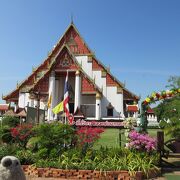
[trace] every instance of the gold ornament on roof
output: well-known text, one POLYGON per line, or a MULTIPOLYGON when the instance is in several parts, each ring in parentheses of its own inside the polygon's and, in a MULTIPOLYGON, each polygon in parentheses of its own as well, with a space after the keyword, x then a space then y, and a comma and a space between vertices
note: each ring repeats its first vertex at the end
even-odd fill
POLYGON ((96 94, 96 99, 101 99, 101 95, 98 91, 96 94))
POLYGON ((79 75, 80 73, 80 71, 78 69, 75 74, 75 75, 79 75))

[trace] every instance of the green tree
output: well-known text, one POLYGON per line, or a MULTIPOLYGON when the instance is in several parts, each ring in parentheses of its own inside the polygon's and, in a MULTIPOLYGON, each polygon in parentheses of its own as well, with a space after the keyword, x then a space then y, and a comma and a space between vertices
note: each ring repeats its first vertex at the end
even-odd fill
POLYGON ((41 158, 45 158, 50 156, 54 157, 61 153, 66 149, 65 145, 68 146, 70 145, 74 137, 74 130, 71 126, 64 124, 56 122, 52 122, 54 123, 44 123, 34 127, 34 137, 32 137, 29 141, 27 146, 31 147, 33 151, 38 151, 38 156, 41 158))
POLYGON ((176 97, 174 97, 170 99, 167 99, 162 102, 155 108, 154 109, 157 116, 159 120, 168 119, 174 118, 179 119, 180 117, 180 97, 178 96, 176 97))
POLYGON ((168 88, 172 89, 173 88, 178 89, 176 88, 180 88, 180 76, 170 76, 168 80, 168 82, 169 84, 165 86, 168 88))
MULTIPOLYGON (((174 97, 169 99, 166 99, 159 104, 156 108, 154 108, 156 114, 159 120, 175 118, 178 119, 180 119, 180 96, 178 95, 174 97)), ((168 85, 165 87, 168 87, 170 89, 177 88, 175 89, 180 88, 180 76, 171 76, 168 80, 168 85)))

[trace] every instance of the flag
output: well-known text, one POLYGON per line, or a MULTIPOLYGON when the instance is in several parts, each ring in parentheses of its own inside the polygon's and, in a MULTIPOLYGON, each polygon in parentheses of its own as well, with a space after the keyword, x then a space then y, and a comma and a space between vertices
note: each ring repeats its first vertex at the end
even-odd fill
POLYGON ((70 114, 69 107, 69 94, 68 89, 69 91, 68 78, 68 72, 67 70, 66 81, 65 79, 64 94, 64 98, 63 103, 64 111, 68 120, 69 124, 72 125, 74 120, 74 118, 72 114, 70 114))
POLYGON ((68 85, 68 70, 67 72, 66 79, 65 79, 64 94, 64 98, 63 103, 64 111, 66 115, 67 119, 68 118, 70 114, 69 109, 69 100, 68 85))
POLYGON ((52 111, 53 111, 54 114, 58 114, 58 113, 63 111, 64 110, 63 106, 63 102, 65 101, 60 102, 57 106, 54 107, 52 111))
POLYGON ((49 97, 47 105, 48 109, 51 107, 52 99, 52 93, 49 97))

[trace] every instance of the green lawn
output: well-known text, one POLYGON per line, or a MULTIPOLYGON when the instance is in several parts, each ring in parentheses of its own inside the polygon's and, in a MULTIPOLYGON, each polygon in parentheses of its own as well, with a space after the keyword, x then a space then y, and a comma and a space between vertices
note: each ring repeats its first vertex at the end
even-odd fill
POLYGON ((95 148, 99 148, 100 146, 109 147, 119 147, 119 129, 118 129, 109 128, 105 129, 105 132, 101 134, 101 137, 95 145, 95 148))
MULTIPOLYGON (((121 138, 121 146, 124 146, 125 144, 124 130, 121 130, 113 128, 108 128, 104 130, 106 131, 105 132, 101 134, 101 138, 100 138, 97 143, 96 141, 95 147, 96 149, 100 147, 100 146, 109 147, 119 147, 120 145, 120 138, 121 138), (119 133, 121 133, 121 137, 120 136, 119 138, 119 133)), ((156 137, 157 135, 157 131, 160 131, 160 129, 148 129, 148 132, 151 137, 156 137)), ((169 137, 165 136, 165 141, 169 139, 169 137)))

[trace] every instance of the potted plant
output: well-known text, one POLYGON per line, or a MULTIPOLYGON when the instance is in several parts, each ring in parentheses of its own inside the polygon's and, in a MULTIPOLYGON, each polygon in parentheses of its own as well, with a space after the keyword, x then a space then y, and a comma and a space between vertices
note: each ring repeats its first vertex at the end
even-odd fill
POLYGON ((170 118, 172 119, 165 120, 165 119, 160 121, 160 127, 164 129, 165 135, 167 135, 171 137, 172 138, 165 143, 165 144, 171 151, 172 149, 172 152, 176 153, 180 153, 180 119, 176 118, 170 118))

